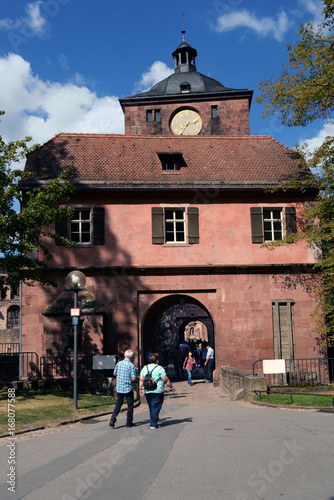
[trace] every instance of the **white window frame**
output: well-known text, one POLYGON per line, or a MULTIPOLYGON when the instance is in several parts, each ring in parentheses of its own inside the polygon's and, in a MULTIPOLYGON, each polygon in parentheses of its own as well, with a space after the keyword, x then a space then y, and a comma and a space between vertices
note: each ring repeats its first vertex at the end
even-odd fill
POLYGON ((74 211, 79 212, 79 216, 76 220, 74 218, 70 220, 70 240, 82 245, 90 245, 92 242, 92 210, 89 208, 76 208, 74 211), (82 219, 82 212, 89 212, 89 219, 82 219), (78 224, 79 228, 79 231, 74 231, 71 224, 78 224), (89 224, 89 231, 83 231, 83 224, 89 224), (89 241, 83 241, 83 235, 87 235, 89 232, 89 241), (74 239, 73 237, 74 233, 78 235, 78 239, 74 239))
POLYGON ((165 240, 165 244, 169 245, 170 244, 183 244, 187 243, 187 229, 186 208, 184 207, 164 207, 164 222, 165 240), (167 220, 166 213, 168 211, 173 211, 173 217, 168 219, 167 220), (181 219, 175 216, 177 211, 183 212, 183 218, 181 219), (177 240, 177 233, 183 232, 183 240, 177 240), (177 224, 183 223, 183 231, 180 231, 177 228, 177 224), (174 228, 171 230, 167 230, 167 223, 172 224, 174 228), (167 234, 173 234, 173 240, 167 240, 167 234))
POLYGON ((280 241, 284 238, 283 213, 283 209, 280 207, 263 207, 263 235, 264 241, 280 241), (281 213, 279 218, 273 216, 273 212, 278 211, 281 213), (268 218, 265 217, 265 211, 270 211, 270 217, 268 218), (280 230, 280 238, 275 238, 275 233, 280 230), (275 224, 280 223, 280 229, 275 228, 275 224), (270 229, 266 229, 266 224, 270 224, 270 229), (268 238, 267 239, 267 235, 268 231, 272 237, 268 238))

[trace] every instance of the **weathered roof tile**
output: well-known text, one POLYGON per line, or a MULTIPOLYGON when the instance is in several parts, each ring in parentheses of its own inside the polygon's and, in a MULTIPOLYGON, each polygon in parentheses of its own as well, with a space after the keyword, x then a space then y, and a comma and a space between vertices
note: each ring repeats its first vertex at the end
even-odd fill
POLYGON ((226 136, 167 136, 92 134, 77 134, 66 133, 57 135, 43 145, 40 149, 28 154, 25 171, 35 172, 35 180, 44 181, 57 175, 67 166, 73 165, 73 172, 71 180, 75 183, 79 183, 112 187, 120 187, 131 184, 141 187, 153 186, 190 187, 197 184, 218 185, 222 184, 263 186, 271 185, 298 175, 300 160, 294 152, 269 136, 244 136, 240 137, 226 136), (186 166, 181 168, 178 173, 172 172, 163 172, 158 153, 182 153, 186 166))

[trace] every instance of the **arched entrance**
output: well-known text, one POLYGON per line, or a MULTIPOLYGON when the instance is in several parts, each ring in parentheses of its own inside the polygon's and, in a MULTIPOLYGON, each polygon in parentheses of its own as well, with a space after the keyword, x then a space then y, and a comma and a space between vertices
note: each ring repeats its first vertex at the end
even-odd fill
POLYGON ((190 344, 202 341, 209 343, 214 349, 214 325, 210 313, 201 302, 189 295, 172 294, 159 299, 150 307, 142 321, 142 326, 141 330, 142 334, 141 342, 142 348, 142 364, 145 364, 145 354, 149 351, 154 352, 158 352, 165 347, 171 349, 187 340, 190 344))

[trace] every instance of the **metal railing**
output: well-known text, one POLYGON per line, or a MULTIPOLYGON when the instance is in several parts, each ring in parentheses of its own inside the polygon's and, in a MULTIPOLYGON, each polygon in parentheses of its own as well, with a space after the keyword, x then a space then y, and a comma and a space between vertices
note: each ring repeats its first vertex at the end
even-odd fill
POLYGON ((18 353, 20 349, 19 350, 20 344, 18 343, 0 343, 0 353, 18 353))
MULTIPOLYGON (((282 374, 269 374, 265 375, 269 386, 278 385, 278 386, 287 385, 320 385, 333 383, 334 379, 334 358, 301 358, 297 359, 285 359, 286 373, 282 374)), ((262 368, 257 364, 262 363, 263 360, 258 360, 253 363, 253 375, 262 375, 262 368)))
MULTIPOLYGON (((44 356, 40 358, 40 374, 41 378, 53 379, 60 378, 73 378, 73 367, 74 355, 60 355, 58 356, 44 356)), ((92 355, 77 355, 77 377, 90 377, 93 375, 92 364, 92 355)))
POLYGON ((16 353, 0 353, 0 380, 19 380, 20 378, 29 379, 39 379, 39 358, 36 352, 18 352, 16 353))

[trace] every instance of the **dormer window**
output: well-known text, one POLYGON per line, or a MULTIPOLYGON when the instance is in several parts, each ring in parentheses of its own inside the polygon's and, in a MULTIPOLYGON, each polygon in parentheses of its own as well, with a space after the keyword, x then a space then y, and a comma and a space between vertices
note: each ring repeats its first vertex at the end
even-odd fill
POLYGON ((190 88, 191 88, 190 84, 186 82, 185 82, 180 85, 181 91, 182 93, 186 93, 190 92, 190 88))
POLYGON ((158 153, 159 158, 161 162, 163 172, 179 172, 181 167, 185 164, 184 163, 183 157, 181 153, 158 153))

